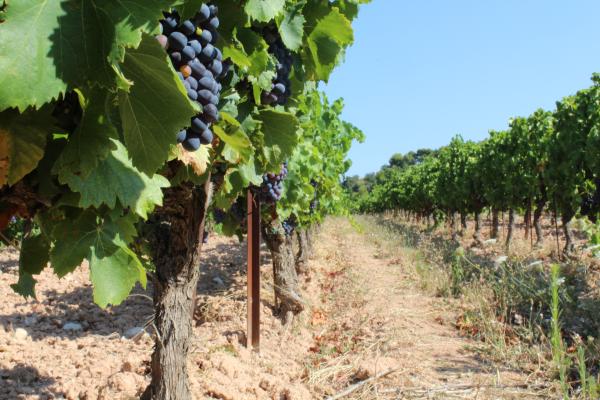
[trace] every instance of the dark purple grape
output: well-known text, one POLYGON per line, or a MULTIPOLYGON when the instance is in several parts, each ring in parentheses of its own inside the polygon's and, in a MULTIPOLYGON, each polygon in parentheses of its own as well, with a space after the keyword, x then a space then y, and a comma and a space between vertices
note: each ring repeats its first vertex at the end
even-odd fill
POLYGON ((214 17, 209 20, 208 25, 211 28, 215 30, 218 29, 219 25, 219 19, 216 17, 214 17))
POLYGON ((187 44, 191 47, 192 47, 196 55, 200 54, 202 50, 202 46, 200 42, 197 40, 192 40, 187 44))
POLYGON ((186 62, 193 60, 196 56, 196 53, 192 46, 185 46, 183 50, 181 52, 183 61, 186 62))
POLYGON ((210 129, 206 129, 200 136, 200 140, 202 144, 206 145, 212 143, 214 137, 212 132, 210 129))
POLYGON ((217 107, 215 105, 208 103, 203 109, 204 111, 203 116, 205 117, 205 121, 212 123, 217 122, 219 118, 218 111, 217 107))
POLYGON ((173 32, 169 35, 168 39, 169 47, 174 50, 177 51, 182 51, 187 44, 187 38, 183 33, 179 32, 173 32))
POLYGON ((211 91, 213 87, 214 81, 214 79, 209 77, 202 77, 198 82, 198 87, 202 89, 205 89, 211 91))
POLYGON ((185 80, 189 85, 191 89, 196 90, 198 89, 198 81, 192 76, 190 76, 185 79, 185 80))
POLYGON ((181 143, 185 140, 187 135, 187 131, 185 130, 181 130, 177 135, 177 143, 181 143))
POLYGON ((195 151, 199 149, 201 144, 199 137, 193 136, 189 136, 188 134, 188 136, 182 143, 182 145, 186 151, 195 151))
POLYGON ((170 53, 170 58, 174 66, 176 66, 176 67, 180 65, 182 61, 182 54, 179 52, 174 52, 170 53))
POLYGON ((273 88, 273 93, 279 96, 280 95, 284 95, 286 90, 286 86, 281 83, 276 83, 273 88))
POLYGON ((192 75, 198 80, 202 78, 204 73, 208 70, 206 68, 198 59, 194 59, 188 63, 192 70, 192 75))
POLYGON ((215 5, 210 5, 209 8, 210 12, 210 16, 213 17, 217 16, 218 14, 218 7, 215 5))
POLYGON ((221 75, 221 74, 223 70, 222 64, 218 59, 214 59, 216 60, 213 60, 210 66, 210 68, 214 75, 217 76, 221 75))
POLYGON ((199 36, 200 42, 203 46, 207 46, 206 45, 211 43, 213 38, 213 36, 211 32, 209 30, 205 29, 204 29, 199 36))
POLYGON ((204 130, 208 129, 208 125, 200 118, 198 117, 194 117, 191 122, 191 127, 190 129, 194 132, 198 134, 201 134, 204 130))
POLYGON ((205 4, 202 4, 199 9, 195 16, 196 21, 199 23, 203 22, 209 19, 211 14, 209 6, 205 4))
POLYGON ((187 90, 187 94, 189 99, 195 101, 197 100, 198 96, 197 92, 194 90, 192 90, 191 88, 187 90))
POLYGON ((215 104, 213 105, 217 106, 219 102, 219 96, 215 95, 212 95, 210 101, 210 103, 215 104))
POLYGON ((202 62, 206 64, 213 60, 215 58, 216 54, 214 46, 211 44, 207 44, 202 50, 201 54, 199 54, 199 57, 202 62))
POLYGON ((181 24, 180 31, 187 36, 191 36, 195 31, 196 27, 192 21, 188 20, 186 20, 181 24))
POLYGON ((203 89, 198 91, 198 101, 204 106, 210 103, 213 95, 209 90, 203 89))

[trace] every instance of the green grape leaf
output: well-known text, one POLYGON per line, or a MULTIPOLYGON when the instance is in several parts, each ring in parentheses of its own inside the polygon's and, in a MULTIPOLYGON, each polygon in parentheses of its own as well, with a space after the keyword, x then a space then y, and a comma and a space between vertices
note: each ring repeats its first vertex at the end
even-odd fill
POLYGON ((46 266, 49 261, 50 244, 46 238, 42 235, 38 234, 26 238, 22 241, 20 254, 19 265, 20 270, 31 275, 39 274, 46 266))
POLYGON ((4 72, 0 78, 0 110, 10 107, 18 107, 21 111, 30 105, 37 107, 55 98, 69 87, 79 86, 92 79, 96 85, 111 87, 117 81, 116 64, 123 59, 125 47, 137 47, 141 40, 142 31, 155 31, 162 10, 170 7, 176 1, 150 0, 59 0, 53 1, 21 0, 10 4, 0 34, 0 55, 0 71, 4 72), (23 79, 23 71, 27 72, 27 79, 23 79))
POLYGON ((185 88, 175 72, 170 66, 167 54, 153 37, 145 35, 138 49, 128 49, 122 69, 126 77, 134 82, 129 92, 119 91, 119 108, 122 121, 125 144, 135 166, 143 172, 152 175, 158 170, 169 157, 170 146, 176 144, 176 135, 179 130, 190 125, 190 119, 200 111, 187 97, 185 88))
POLYGON ((136 231, 134 224, 136 219, 127 216, 114 219, 104 216, 99 216, 92 208, 82 212, 74 218, 67 219, 56 224, 52 230, 51 236, 54 241, 54 246, 50 253, 50 262, 56 274, 61 277, 73 271, 85 258, 90 256, 90 250, 94 247, 97 255, 100 250, 105 254, 109 254, 120 248, 126 247, 126 243, 131 240, 131 234, 136 231))
POLYGON ((99 161, 106 158, 110 151, 116 148, 110 139, 118 137, 117 129, 106 115, 110 115, 109 107, 111 106, 109 92, 96 87, 88 93, 78 91, 79 100, 83 110, 83 116, 74 133, 69 136, 68 143, 53 168, 54 172, 59 175, 59 180, 65 181, 69 175, 76 175, 81 178, 86 178, 93 169, 97 166, 99 161))
POLYGON ((287 48, 293 51, 297 51, 302 44, 302 42, 304 31, 305 18, 299 10, 296 9, 292 10, 286 10, 283 18, 279 24, 279 30, 281 38, 287 48))
POLYGON ((264 109, 256 116, 256 120, 262 122, 262 131, 264 135, 264 151, 271 168, 278 168, 278 165, 290 157, 298 141, 297 133, 298 129, 298 120, 293 114, 269 109, 264 109))
POLYGON ((22 111, 31 106, 38 107, 54 98, 66 90, 67 84, 62 78, 53 56, 50 51, 53 47, 53 33, 59 31, 59 18, 66 14, 63 5, 66 1, 19 0, 11 2, 6 11, 5 20, 0 26, 0 111, 8 108, 15 107, 22 111))
POLYGON ((74 192, 78 192, 81 196, 79 204, 83 209, 92 206, 98 208, 103 204, 115 209, 117 198, 122 207, 129 208, 142 218, 147 218, 147 214, 153 210, 155 206, 162 205, 162 189, 169 186, 168 180, 163 176, 156 174, 151 178, 134 167, 125 148, 119 141, 111 139, 112 145, 115 149, 89 173, 88 177, 82 177, 76 174, 67 174, 62 182, 68 185, 74 192))
POLYGON ((285 4, 285 0, 248 0, 245 6, 245 11, 251 18, 260 22, 268 22, 273 19, 283 11, 285 4))
POLYGON ((90 251, 90 279, 93 284, 93 294, 94 302, 103 309, 110 304, 117 305, 127 298, 138 281, 145 287, 146 285, 146 272, 139 258, 128 247, 122 246, 107 252, 103 247, 93 247, 90 251))
POLYGON ((339 56, 346 46, 353 42, 353 32, 350 21, 335 8, 332 8, 330 12, 323 18, 319 20, 307 39, 310 56, 314 70, 313 72, 315 79, 327 81, 330 74, 338 62, 339 56))
POLYGON ((47 137, 52 131, 52 120, 47 107, 37 111, 29 110, 22 114, 13 109, 0 112, 0 187, 7 184, 12 185, 36 168, 44 153, 47 137))

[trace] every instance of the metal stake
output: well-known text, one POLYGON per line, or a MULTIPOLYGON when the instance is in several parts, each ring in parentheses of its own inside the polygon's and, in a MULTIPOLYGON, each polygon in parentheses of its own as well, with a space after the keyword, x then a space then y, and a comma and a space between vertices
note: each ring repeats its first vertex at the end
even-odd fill
POLYGON ((247 296, 248 294, 247 307, 248 312, 247 319, 247 347, 259 352, 260 334, 260 236, 260 202, 258 198, 254 196, 251 190, 248 190, 247 201, 247 210, 248 214, 247 227, 248 252, 247 255, 247 296))

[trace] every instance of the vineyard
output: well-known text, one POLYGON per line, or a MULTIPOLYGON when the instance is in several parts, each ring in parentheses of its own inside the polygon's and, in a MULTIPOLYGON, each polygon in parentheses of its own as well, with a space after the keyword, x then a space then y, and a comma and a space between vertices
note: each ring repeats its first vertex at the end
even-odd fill
POLYGON ((0 297, 0 400, 43 400, 340 399, 555 398, 588 400, 600 398, 598 343, 600 224, 600 74, 592 77, 593 86, 557 102, 556 109, 512 119, 507 130, 493 132, 479 144, 456 136, 446 147, 395 156, 379 173, 349 178, 351 146, 366 140, 362 130, 343 118, 344 100, 327 97, 324 88, 356 39, 353 25, 370 0, 50 0, 0 0, 0 297))

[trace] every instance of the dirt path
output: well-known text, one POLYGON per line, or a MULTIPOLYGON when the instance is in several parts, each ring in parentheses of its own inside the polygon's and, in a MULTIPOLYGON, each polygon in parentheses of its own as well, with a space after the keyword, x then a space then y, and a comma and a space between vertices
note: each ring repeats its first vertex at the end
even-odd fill
MULTIPOLYGON (((340 392, 352 385, 393 369, 391 374, 361 387, 345 399, 519 399, 536 398, 515 387, 526 382, 526 376, 491 365, 467 349, 477 344, 459 335, 453 324, 457 317, 443 300, 424 295, 405 267, 409 261, 400 248, 395 259, 382 257, 376 246, 344 219, 331 219, 326 222, 315 241, 315 254, 310 263, 311 274, 301 282, 307 309, 290 327, 284 326, 272 312, 272 268, 265 250, 262 260, 261 355, 256 355, 245 348, 245 248, 234 239, 211 237, 204 251, 195 329, 196 341, 188 364, 192 389, 197 399, 248 400, 299 400, 322 399, 340 392), (492 388, 498 384, 505 389, 492 388)), ((142 392, 149 379, 149 359, 152 348, 151 327, 141 337, 127 338, 127 330, 147 324, 152 314, 149 291, 136 290, 136 294, 119 307, 102 310, 93 305, 88 278, 89 271, 85 266, 63 280, 59 280, 46 270, 39 279, 38 301, 25 301, 12 292, 9 285, 17 280, 15 254, 4 252, 0 254, 0 363, 0 400, 131 400, 142 392)))
MULTIPOLYGON (((452 324, 456 317, 449 306, 440 299, 431 297, 420 292, 414 278, 405 272, 404 263, 408 262, 399 248, 400 259, 378 259, 378 249, 365 238, 364 234, 359 234, 343 219, 326 225, 320 237, 331 239, 320 241, 319 258, 333 254, 341 259, 346 274, 350 277, 347 289, 354 299, 361 299, 359 307, 335 310, 334 320, 350 319, 358 323, 350 324, 355 328, 358 324, 372 330, 356 355, 359 371, 364 370, 364 377, 390 370, 396 371, 355 395, 356 397, 384 399, 411 398, 445 399, 452 398, 493 399, 522 399, 539 397, 519 387, 526 384, 527 377, 522 374, 496 366, 478 357, 470 348, 476 345, 472 340, 461 336, 452 324)), ((329 308, 345 305, 333 303, 329 308)))

